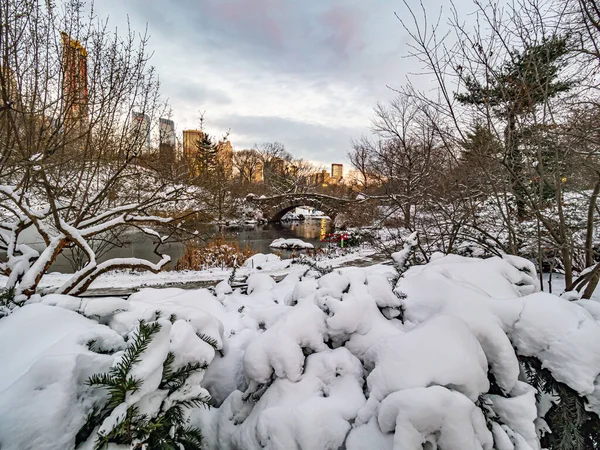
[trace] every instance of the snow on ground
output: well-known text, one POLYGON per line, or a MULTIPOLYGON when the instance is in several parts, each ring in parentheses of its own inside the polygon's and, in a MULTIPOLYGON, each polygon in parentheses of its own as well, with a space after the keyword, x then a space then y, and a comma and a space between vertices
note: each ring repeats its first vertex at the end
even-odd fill
MULTIPOLYGON (((103 399, 83 383, 88 374, 105 370, 118 355, 140 319, 161 321, 163 333, 136 370, 148 384, 128 401, 148 406, 150 398, 163 397, 156 381, 160 376, 160 363, 167 349, 175 353, 178 366, 191 361, 211 363, 187 389, 206 389, 212 397, 213 408, 191 410, 191 424, 203 430, 205 449, 293 449, 312 450, 345 448, 349 450, 442 448, 446 450, 540 450, 538 431, 548 408, 547 397, 536 403, 535 389, 530 385, 517 357, 533 356, 558 379, 587 399, 590 410, 600 415, 600 304, 594 300, 572 302, 539 290, 537 277, 529 261, 514 257, 481 259, 438 255, 427 265, 410 267, 394 285, 395 269, 386 265, 341 268, 324 275, 307 267, 293 265, 284 279, 277 284, 268 273, 256 270, 250 275, 246 294, 222 281, 215 290, 143 289, 124 302, 117 299, 82 299, 53 295, 38 298, 0 321, 0 361, 8 361, 11 370, 0 372, 0 417, 0 446, 4 449, 68 449, 91 407, 103 399), (215 348, 198 338, 199 332, 214 337, 215 348), (18 353, 14 351, 14 342, 20 342, 18 353)), ((254 267, 279 263, 272 255, 256 255, 248 265, 254 267)))
MULTIPOLYGON (((103 274, 91 284, 90 291, 119 290, 134 290, 144 287, 155 287, 201 283, 214 283, 228 279, 231 274, 231 269, 214 268, 198 271, 189 270, 179 271, 165 271, 153 273, 147 271, 119 270, 103 274)), ((292 259, 282 259, 273 254, 257 254, 247 260, 242 267, 237 270, 238 277, 245 277, 257 271, 274 276, 281 276, 290 273, 297 265, 292 263, 292 259)), ((319 261, 319 265, 323 266, 336 267, 373 256, 377 251, 371 248, 364 247, 338 255, 325 258, 319 261)), ((50 292, 65 283, 73 275, 53 272, 43 276, 39 286, 43 292, 50 292)), ((6 285, 7 277, 0 275, 0 289, 6 285)))
POLYGON ((312 249, 314 248, 313 244, 305 242, 300 239, 294 238, 287 238, 289 239, 282 238, 278 238, 273 241, 269 246, 273 248, 292 249, 312 249))

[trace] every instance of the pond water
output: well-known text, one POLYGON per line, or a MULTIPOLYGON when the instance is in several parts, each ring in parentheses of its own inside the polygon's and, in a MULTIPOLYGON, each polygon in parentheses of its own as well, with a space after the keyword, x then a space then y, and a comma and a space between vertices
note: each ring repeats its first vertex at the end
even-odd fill
MULTIPOLYGON (((333 231, 333 223, 326 217, 321 219, 310 219, 300 222, 281 222, 233 229, 207 225, 198 229, 206 241, 221 234, 227 239, 236 241, 242 249, 246 247, 258 253, 276 253, 281 254, 283 258, 291 257, 293 250, 273 249, 269 247, 270 243, 277 238, 298 238, 311 243, 317 248, 327 245, 319 241, 328 233, 333 231)), ((113 248, 99 258, 99 262, 116 257, 132 257, 148 259, 155 262, 159 258, 153 253, 154 245, 148 236, 140 232, 135 232, 121 238, 124 246, 113 248)), ((158 251, 168 254, 173 261, 177 261, 185 251, 185 245, 178 242, 162 244, 158 251)), ((49 271, 72 273, 73 269, 70 262, 65 256, 61 255, 51 267, 49 271)), ((32 245, 35 249, 40 250, 36 245, 32 245)))

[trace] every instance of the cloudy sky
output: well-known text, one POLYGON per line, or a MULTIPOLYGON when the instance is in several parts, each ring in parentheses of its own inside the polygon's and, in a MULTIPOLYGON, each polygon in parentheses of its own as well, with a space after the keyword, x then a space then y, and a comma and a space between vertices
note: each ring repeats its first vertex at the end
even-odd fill
MULTIPOLYGON (((128 16, 134 30, 144 30, 147 23, 151 37, 150 48, 154 53, 152 61, 161 77, 163 95, 169 98, 178 131, 198 126, 199 111, 205 111, 205 126, 209 133, 219 135, 228 130, 235 149, 249 148, 260 142, 281 141, 294 156, 325 164, 346 161, 351 140, 369 133, 369 123, 373 106, 379 101, 388 101, 394 94, 386 86, 400 86, 409 72, 418 70, 413 61, 406 59, 408 38, 394 14, 408 15, 402 0, 148 0, 96 0, 98 16, 110 16, 110 24, 122 28, 128 16)), ((435 11, 444 0, 427 1, 427 7, 435 11)))

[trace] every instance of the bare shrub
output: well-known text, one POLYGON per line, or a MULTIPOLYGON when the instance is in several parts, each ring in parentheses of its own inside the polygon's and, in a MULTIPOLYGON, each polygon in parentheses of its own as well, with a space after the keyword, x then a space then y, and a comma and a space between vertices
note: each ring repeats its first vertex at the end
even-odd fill
POLYGON ((202 270, 212 268, 239 267, 249 258, 256 253, 247 246, 242 249, 238 242, 229 240, 222 236, 215 237, 203 247, 199 247, 192 244, 186 246, 186 250, 183 256, 177 262, 175 266, 175 270, 202 270))

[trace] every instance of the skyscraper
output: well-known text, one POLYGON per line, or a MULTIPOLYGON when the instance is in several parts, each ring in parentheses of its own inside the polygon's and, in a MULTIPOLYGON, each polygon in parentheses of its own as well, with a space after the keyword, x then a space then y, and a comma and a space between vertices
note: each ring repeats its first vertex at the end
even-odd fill
POLYGON ((222 166, 224 176, 228 179, 231 179, 233 172, 233 150, 231 142, 228 140, 224 141, 219 141, 217 149, 217 162, 222 166))
POLYGON ((87 68, 87 52, 80 42, 71 38, 67 33, 61 31, 62 45, 63 43, 62 66, 63 74, 62 83, 63 95, 62 99, 66 122, 76 123, 87 119, 88 115, 88 91, 87 68))
POLYGON ((175 161, 175 129, 173 120, 163 118, 159 118, 159 158, 162 164, 168 167, 171 167, 175 161))
POLYGON ((203 136, 203 132, 200 130, 183 130, 183 156, 185 161, 192 176, 197 176, 200 170, 197 166, 197 161, 198 145, 197 143, 202 141, 203 136))
POLYGON ((150 118, 148 115, 138 112, 132 111, 132 122, 133 132, 135 136, 139 141, 136 140, 136 144, 138 142, 143 145, 142 150, 147 154, 150 150, 150 118))
POLYGON ((337 164, 333 163, 331 167, 331 178, 336 181, 334 182, 339 182, 343 177, 343 164, 337 164))

